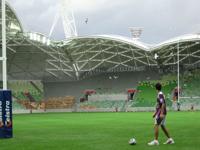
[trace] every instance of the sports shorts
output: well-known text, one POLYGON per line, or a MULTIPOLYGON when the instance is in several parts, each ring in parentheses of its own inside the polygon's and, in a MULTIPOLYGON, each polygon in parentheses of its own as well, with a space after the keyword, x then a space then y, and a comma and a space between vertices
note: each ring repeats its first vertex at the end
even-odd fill
POLYGON ((159 117, 155 117, 155 125, 165 125, 166 117, 165 115, 162 119, 159 117))

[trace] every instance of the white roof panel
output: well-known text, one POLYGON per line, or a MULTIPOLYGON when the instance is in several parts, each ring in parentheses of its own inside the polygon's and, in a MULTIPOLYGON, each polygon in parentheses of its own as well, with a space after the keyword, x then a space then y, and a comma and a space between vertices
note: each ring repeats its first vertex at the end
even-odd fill
POLYGON ((199 41, 200 39, 200 34, 187 34, 185 35, 179 36, 165 41, 158 44, 153 47, 153 49, 162 48, 164 46, 165 46, 178 43, 181 42, 197 41, 199 41))
POLYGON ((82 38, 101 38, 106 39, 113 40, 121 42, 132 45, 146 51, 149 51, 150 48, 151 47, 146 44, 138 40, 134 40, 130 38, 117 35, 93 35, 89 36, 80 36, 73 39, 82 38))

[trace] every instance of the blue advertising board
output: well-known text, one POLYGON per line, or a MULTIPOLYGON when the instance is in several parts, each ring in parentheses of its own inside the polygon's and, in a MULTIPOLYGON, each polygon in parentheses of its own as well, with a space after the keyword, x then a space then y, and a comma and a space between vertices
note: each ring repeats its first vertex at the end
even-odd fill
POLYGON ((0 90, 0 138, 12 138, 13 136, 13 132, 12 115, 12 95, 10 90, 0 90))

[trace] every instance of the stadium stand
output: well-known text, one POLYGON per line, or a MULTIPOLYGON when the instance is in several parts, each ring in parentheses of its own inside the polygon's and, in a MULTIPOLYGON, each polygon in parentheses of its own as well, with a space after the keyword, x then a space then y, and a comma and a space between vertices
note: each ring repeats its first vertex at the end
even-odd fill
POLYGON ((8 84, 9 89, 12 89, 12 95, 14 100, 13 101, 13 109, 38 109, 39 103, 44 99, 43 94, 43 87, 40 81, 24 81, 18 80, 20 81, 9 81, 8 84))
MULTIPOLYGON (((155 105, 155 101, 156 93, 154 87, 155 83, 157 82, 161 82, 163 86, 163 92, 165 93, 167 105, 172 107, 172 102, 173 90, 177 85, 177 75, 175 74, 169 74, 162 77, 161 80, 155 81, 143 81, 139 83, 137 88, 140 92, 137 93, 135 97, 131 107, 151 107, 155 105)), ((180 77, 180 88, 181 86, 180 101, 180 102, 183 108, 184 107, 200 106, 200 94, 199 90, 200 80, 200 70, 193 70, 191 71, 185 71, 180 77)))
POLYGON ((183 90, 182 96, 185 97, 200 96, 200 93, 198 88, 200 84, 200 70, 196 70, 192 71, 184 73, 184 75, 180 78, 182 79, 181 82, 181 86, 183 90))
POLYGON ((14 110, 21 110, 25 109, 22 105, 15 100, 14 99, 12 103, 13 109, 14 110))
POLYGON ((17 100, 16 102, 22 106, 23 108, 28 109, 37 109, 38 107, 38 103, 34 102, 31 102, 27 100, 17 100))
POLYGON ((161 73, 177 72, 177 64, 179 64, 181 76, 182 97, 186 97, 181 102, 186 104, 192 101, 198 102, 193 97, 200 97, 199 86, 200 81, 198 76, 199 72, 188 71, 182 78, 183 69, 196 68, 200 67, 199 61, 200 55, 199 47, 200 45, 200 34, 198 33, 184 35, 167 40, 157 44, 153 44, 143 43, 142 41, 116 35, 96 35, 76 36, 68 41, 56 41, 52 40, 40 33, 32 32, 26 32, 16 14, 7 2, 7 33, 6 37, 9 39, 7 45, 8 49, 7 53, 8 61, 8 72, 9 80, 27 80, 29 81, 15 81, 7 87, 12 90, 15 103, 19 103, 25 108, 29 108, 30 96, 33 101, 32 106, 35 102, 40 108, 46 105, 50 108, 59 107, 64 98, 58 98, 68 95, 73 95, 78 101, 83 95, 83 90, 88 89, 94 89, 99 94, 106 94, 107 98, 99 99, 97 96, 92 102, 90 98, 79 105, 86 107, 93 106, 90 108, 121 108, 118 110, 124 110, 128 107, 150 107, 154 106, 155 95, 155 91, 153 87, 154 82, 161 81, 164 85, 164 92, 168 99, 167 101, 170 106, 171 93, 173 88, 177 85, 175 81, 177 75, 170 75, 160 78, 161 73), (128 101, 126 89, 136 88, 141 91, 134 95, 133 100, 128 101), (125 97, 120 98, 113 95, 124 92, 125 97), (30 80, 38 80, 43 82, 36 83, 30 80), (28 91, 29 98, 23 94, 28 91), (45 99, 48 99, 46 103, 45 99))
POLYGON ((156 92, 154 87, 155 83, 159 82, 162 83, 163 87, 163 92, 164 92, 166 97, 167 105, 171 106, 171 94, 174 88, 177 84, 175 80, 170 81, 168 80, 164 81, 164 80, 160 81, 146 81, 140 82, 137 88, 140 92, 137 93, 135 97, 134 102, 132 106, 133 107, 151 107, 155 106, 155 98, 157 93, 156 92))
POLYGON ((45 104, 45 109, 63 109, 72 108, 75 104, 75 98, 72 96, 68 96, 64 97, 60 97, 56 98, 57 97, 46 99, 48 100, 43 101, 45 104))
MULTIPOLYGON (((119 85, 119 90, 113 89, 108 89, 107 87, 99 89, 95 87, 95 91, 93 94, 89 94, 88 100, 79 102, 78 109, 82 110, 91 111, 89 110, 96 111, 100 110, 111 111, 124 111, 131 110, 131 108, 136 108, 155 107, 155 102, 156 92, 154 86, 156 82, 161 82, 163 86, 163 91, 165 94, 168 107, 170 108, 172 105, 173 90, 177 85, 177 77, 176 73, 172 74, 168 74, 163 76, 158 80, 142 80, 138 82, 134 89, 137 91, 134 95, 133 100, 130 99, 129 100, 127 90, 131 88, 127 88, 122 91, 119 85)), ((14 82, 9 86, 13 88, 13 98, 15 99, 13 102, 13 109, 34 109, 36 110, 41 109, 47 110, 45 109, 66 109, 75 107, 77 102, 73 96, 69 96, 49 97, 45 99, 40 91, 43 88, 39 83, 39 86, 28 82, 26 83, 17 81, 19 82, 14 82), (28 89, 30 91, 25 91, 28 89)), ((194 106, 195 107, 200 104, 199 100, 195 97, 200 97, 198 88, 200 83, 200 70, 193 70, 191 71, 185 71, 180 77, 180 85, 182 89, 181 96, 180 100, 183 107, 187 106, 187 108, 194 106)))
POLYGON ((200 107, 200 94, 199 90, 200 80, 200 70, 198 69, 194 69, 196 70, 192 70, 185 72, 184 73, 180 78, 181 79, 180 84, 181 88, 182 88, 181 92, 181 96, 180 100, 182 107, 190 108, 194 109, 195 106, 195 108, 200 107))
POLYGON ((14 101, 14 103, 13 107, 22 108, 31 110, 44 109, 42 110, 51 109, 65 109, 72 108, 74 106, 75 102, 75 98, 71 96, 67 96, 65 97, 61 97, 55 98, 57 97, 50 98, 46 100, 40 102, 25 100, 18 100, 14 101))
POLYGON ((123 111, 125 108, 126 101, 124 100, 103 100, 101 101, 90 101, 84 102, 80 104, 80 109, 87 110, 93 110, 97 109, 96 110, 100 109, 104 110, 102 109, 109 111, 123 111))

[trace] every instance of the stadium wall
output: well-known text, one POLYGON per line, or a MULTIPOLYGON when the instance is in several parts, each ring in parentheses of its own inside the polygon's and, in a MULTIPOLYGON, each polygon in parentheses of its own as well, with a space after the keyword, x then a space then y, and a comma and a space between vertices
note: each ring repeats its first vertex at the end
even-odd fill
POLYGON ((69 82, 44 82, 44 88, 45 98, 63 96, 75 96, 75 97, 78 102, 82 96, 83 98, 83 91, 87 89, 91 89, 96 90, 97 94, 107 94, 109 95, 121 93, 126 93, 126 90, 130 88, 136 88, 137 84, 139 81, 148 80, 156 80, 161 78, 157 72, 149 71, 144 71, 142 72, 132 72, 112 73, 106 73, 90 77, 89 78, 77 81, 69 82))

